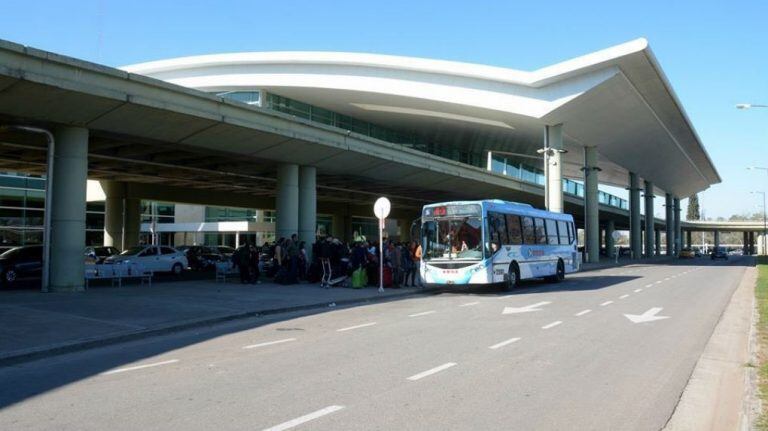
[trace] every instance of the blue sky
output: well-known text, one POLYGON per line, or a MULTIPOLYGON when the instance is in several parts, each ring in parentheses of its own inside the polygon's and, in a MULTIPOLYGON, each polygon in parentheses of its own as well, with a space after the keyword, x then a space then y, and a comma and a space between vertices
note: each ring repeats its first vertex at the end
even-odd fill
POLYGON ((709 218, 758 211, 757 200, 750 190, 768 190, 768 174, 745 170, 748 165, 768 166, 768 109, 735 110, 736 102, 768 103, 768 2, 764 1, 584 1, 497 2, 403 1, 372 2, 356 1, 177 1, 111 0, 63 1, 5 0, 0 18, 0 38, 113 66, 178 56, 223 52, 277 50, 326 50, 383 53, 482 63, 519 69, 534 69, 639 37, 646 37, 724 180, 701 195, 702 206, 709 218))

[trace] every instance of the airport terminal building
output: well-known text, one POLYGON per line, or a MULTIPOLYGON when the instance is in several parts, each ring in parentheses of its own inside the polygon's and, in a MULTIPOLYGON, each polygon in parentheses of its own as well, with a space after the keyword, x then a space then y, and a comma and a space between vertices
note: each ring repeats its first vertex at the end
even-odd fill
MULTIPOLYGON (((497 198, 573 214, 584 234, 586 259, 597 262, 602 244, 610 251, 613 230, 629 230, 634 257, 677 252, 683 246, 679 201, 720 181, 720 176, 646 41, 640 39, 533 71, 522 71, 483 65, 383 55, 328 52, 281 52, 218 54, 156 61, 115 69, 0 41, 0 170, 37 186, 21 188, 32 197, 19 208, 33 216, 40 207, 40 179, 52 166, 50 264, 53 269, 50 289, 78 289, 82 284, 82 264, 71 254, 86 241, 125 248, 145 239, 148 231, 157 231, 163 244, 237 244, 244 240, 260 242, 296 233, 307 243, 324 233, 350 240, 376 231, 371 204, 381 195, 394 202, 388 235, 406 240, 424 204, 440 201, 497 198), (603 185, 628 189, 628 200, 610 193, 603 185), (664 202, 665 217, 654 218, 654 198, 664 202), (670 249, 661 251, 662 236, 670 249)), ((25 221, 21 242, 42 240, 45 222, 25 221)))

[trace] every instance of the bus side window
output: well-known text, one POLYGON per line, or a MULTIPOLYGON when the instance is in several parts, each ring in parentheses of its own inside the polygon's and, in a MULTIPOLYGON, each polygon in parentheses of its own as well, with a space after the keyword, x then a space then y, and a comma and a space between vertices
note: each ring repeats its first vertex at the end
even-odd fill
POLYGON ((535 236, 533 219, 530 217, 522 217, 523 239, 525 244, 536 244, 536 240, 535 236))
POLYGON ((491 228, 490 242, 496 244, 497 248, 495 249, 497 250, 503 245, 508 243, 505 219, 503 214, 497 213, 489 213, 490 226, 491 228))
POLYGON ((557 221, 550 219, 545 220, 546 225, 548 244, 551 245, 558 245, 559 243, 557 227, 557 221))
POLYGON ((574 241, 576 236, 574 231, 574 227, 572 222, 567 222, 569 244, 572 244, 574 241))
POLYGON ((566 222, 562 221, 558 221, 557 224, 559 236, 559 244, 564 245, 566 245, 570 244, 569 239, 569 233, 568 235, 569 230, 566 222))
POLYGON ((544 222, 544 219, 540 218, 535 218, 535 228, 536 244, 547 244, 547 239, 546 230, 544 222))
POLYGON ((519 245, 523 243, 521 223, 520 216, 507 214, 506 217, 507 230, 509 242, 512 245, 519 245))

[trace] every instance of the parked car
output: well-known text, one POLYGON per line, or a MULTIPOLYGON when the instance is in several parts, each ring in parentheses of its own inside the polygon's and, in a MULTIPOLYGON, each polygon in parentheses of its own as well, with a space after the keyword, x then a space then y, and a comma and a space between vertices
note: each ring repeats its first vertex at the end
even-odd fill
POLYGON ((727 251, 725 247, 715 247, 711 253, 710 255, 712 260, 721 259, 728 260, 729 258, 727 251))
POLYGON ((0 255, 0 280, 3 286, 9 286, 21 280, 40 279, 42 274, 42 269, 43 245, 35 245, 33 246, 26 246, 16 247, 6 251, 0 255))
POLYGON ((217 246, 215 247, 222 256, 227 260, 231 259, 232 255, 234 254, 236 250, 232 247, 226 246, 217 246))
POLYGON ((105 259, 105 263, 111 263, 116 264, 133 262, 141 264, 146 270, 150 270, 154 272, 170 272, 176 274, 181 274, 188 265, 188 261, 183 253, 171 247, 165 246, 149 246, 136 246, 124 251, 118 255, 109 257, 105 259))
POLYGON ((695 257, 696 257, 695 253, 692 249, 688 248, 681 250, 680 255, 679 253, 679 258, 684 259, 691 259, 695 257))
POLYGON ((85 255, 86 263, 90 263, 99 264, 104 263, 104 260, 108 257, 120 254, 120 250, 114 247, 108 246, 90 246, 85 248, 85 255))
POLYGON ((188 261, 189 268, 195 270, 205 270, 215 268, 215 263, 226 258, 219 252, 217 248, 213 247, 196 245, 192 246, 183 246, 178 249, 183 252, 188 261))

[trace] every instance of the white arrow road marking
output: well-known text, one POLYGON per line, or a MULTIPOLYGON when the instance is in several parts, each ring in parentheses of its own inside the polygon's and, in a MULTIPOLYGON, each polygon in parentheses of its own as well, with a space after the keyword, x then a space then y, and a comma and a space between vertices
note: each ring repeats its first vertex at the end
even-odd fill
POLYGON ((465 303, 458 306, 463 307, 471 306, 479 304, 479 301, 475 301, 476 302, 474 302, 465 303))
POLYGON ((664 309, 660 307, 655 307, 648 310, 644 313, 640 315, 624 314, 624 316, 634 323, 643 323, 648 322, 665 319, 669 318, 669 316, 657 316, 657 312, 658 313, 664 309))
POLYGON ((505 307, 502 314, 506 314, 523 313, 528 312, 541 311, 540 307, 546 305, 551 304, 551 302, 544 301, 537 303, 522 307, 505 307))
POLYGON ((457 365, 456 363, 450 362, 445 364, 444 364, 429 370, 419 373, 407 378, 408 380, 415 381, 431 375, 447 369, 457 365))
POLYGON ((173 359, 160 362, 141 365, 110 370, 106 372, 101 373, 101 375, 108 375, 147 368, 176 363, 180 361, 177 359, 173 359))
POLYGON ((293 428, 297 426, 310 421, 329 414, 333 413, 342 409, 344 409, 344 406, 333 405, 314 412, 300 417, 266 429, 263 431, 282 431, 293 428))
POLYGON ((519 341, 522 338, 517 337, 516 338, 512 338, 498 343, 488 347, 490 348, 488 349, 497 349, 512 343, 519 341))

